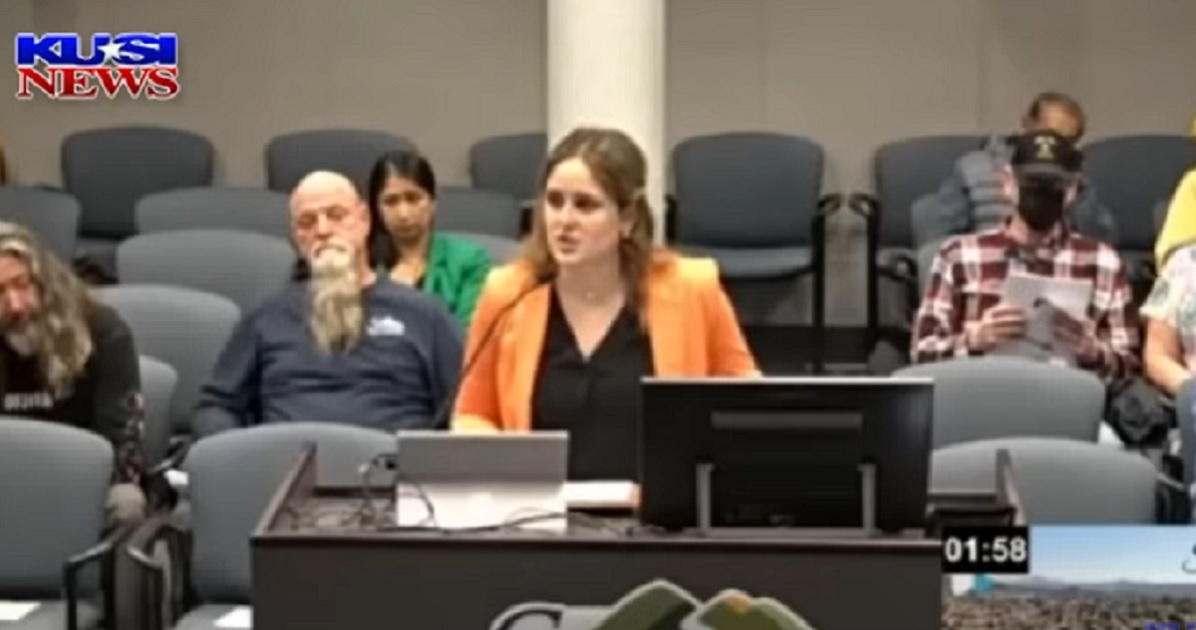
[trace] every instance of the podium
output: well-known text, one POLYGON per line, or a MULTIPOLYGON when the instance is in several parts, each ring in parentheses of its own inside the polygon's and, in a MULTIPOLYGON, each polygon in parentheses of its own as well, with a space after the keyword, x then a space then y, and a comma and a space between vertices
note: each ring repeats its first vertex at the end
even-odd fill
POLYGON ((393 508, 393 489, 319 487, 316 482, 315 445, 308 445, 296 459, 262 517, 251 541, 255 630, 362 630, 383 627, 485 630, 509 608, 532 601, 579 606, 608 606, 639 585, 658 579, 669 580, 702 599, 732 588, 782 601, 821 630, 923 629, 939 627, 942 603, 939 541, 918 535, 873 538, 778 530, 719 536, 658 533, 642 529, 631 520, 596 516, 571 516, 567 533, 495 529, 471 531, 404 530, 379 524, 379 516, 393 508))

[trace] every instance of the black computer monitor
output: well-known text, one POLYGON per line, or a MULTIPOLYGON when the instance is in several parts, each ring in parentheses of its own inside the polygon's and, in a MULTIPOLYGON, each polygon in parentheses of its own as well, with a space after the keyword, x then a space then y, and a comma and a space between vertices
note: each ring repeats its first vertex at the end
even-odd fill
POLYGON ((834 377, 763 377, 744 379, 712 378, 688 379, 646 378, 643 382, 643 417, 640 429, 640 522, 664 529, 786 527, 897 531, 925 528, 933 407, 933 382, 930 378, 834 377))

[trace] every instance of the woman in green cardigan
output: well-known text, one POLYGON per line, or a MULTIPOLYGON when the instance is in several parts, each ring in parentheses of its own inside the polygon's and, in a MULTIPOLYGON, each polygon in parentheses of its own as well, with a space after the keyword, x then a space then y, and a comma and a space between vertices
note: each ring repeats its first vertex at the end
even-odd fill
POLYGON ((370 174, 368 196, 371 216, 370 259, 375 267, 389 271, 392 280, 413 286, 439 299, 455 317, 464 329, 468 328, 479 293, 491 266, 490 257, 484 249, 470 242, 436 233, 433 226, 436 204, 436 182, 433 170, 427 160, 417 153, 406 151, 394 151, 385 154, 377 160, 370 174))

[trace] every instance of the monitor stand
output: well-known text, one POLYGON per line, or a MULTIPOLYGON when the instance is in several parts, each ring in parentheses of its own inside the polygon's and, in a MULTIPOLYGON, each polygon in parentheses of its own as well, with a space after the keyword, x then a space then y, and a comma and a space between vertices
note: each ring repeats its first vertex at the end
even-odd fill
POLYGON ((714 464, 705 463, 696 465, 697 485, 697 535, 704 537, 762 537, 766 538, 789 537, 814 538, 822 537, 835 538, 873 538, 881 535, 876 523, 877 486, 875 465, 870 463, 860 464, 861 500, 861 528, 773 528, 769 527, 739 528, 714 527, 712 522, 713 500, 712 481, 714 464))

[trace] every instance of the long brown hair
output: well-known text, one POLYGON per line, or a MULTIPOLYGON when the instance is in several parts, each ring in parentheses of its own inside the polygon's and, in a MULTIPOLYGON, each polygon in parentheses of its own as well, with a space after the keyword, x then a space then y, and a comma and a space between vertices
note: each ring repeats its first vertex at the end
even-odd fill
POLYGON ((56 397, 66 396, 71 390, 73 383, 83 371, 94 350, 88 319, 97 304, 85 286, 64 263, 42 246, 38 239, 27 229, 14 223, 0 222, 0 255, 14 256, 26 264, 38 293, 40 311, 35 317, 35 324, 40 332, 35 350, 45 383, 56 397))
POLYGON ((544 205, 543 192, 549 177, 558 165, 570 159, 579 158, 589 169, 592 176, 616 205, 621 219, 630 221, 630 233, 618 242, 621 274, 628 290, 628 297, 635 306, 642 305, 645 280, 655 261, 665 258, 666 252, 654 245, 654 227, 650 205, 645 196, 647 165, 643 151, 626 133, 615 129, 583 127, 572 131, 556 144, 549 153, 540 177, 540 195, 536 203, 531 232, 524 244, 520 259, 530 267, 537 278, 547 278, 556 275, 557 264, 549 249, 543 219, 544 205))
POLYGON ((6 157, 4 149, 4 145, 0 142, 0 185, 6 185, 8 181, 6 157))

